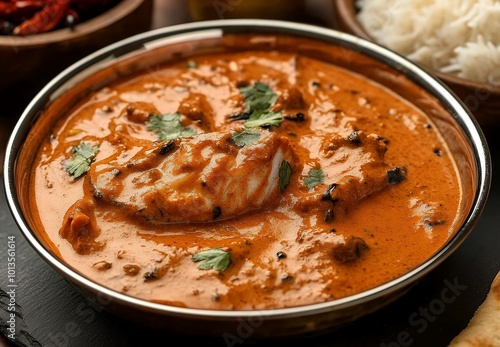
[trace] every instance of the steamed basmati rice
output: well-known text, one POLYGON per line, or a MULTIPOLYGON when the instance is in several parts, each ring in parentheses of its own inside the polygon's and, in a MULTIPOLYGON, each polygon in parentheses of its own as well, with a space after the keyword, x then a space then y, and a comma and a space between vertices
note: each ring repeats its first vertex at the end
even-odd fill
POLYGON ((500 0, 362 0, 357 0, 359 10, 358 19, 367 31, 371 35, 381 44, 403 55, 416 62, 459 77, 500 86, 500 0))

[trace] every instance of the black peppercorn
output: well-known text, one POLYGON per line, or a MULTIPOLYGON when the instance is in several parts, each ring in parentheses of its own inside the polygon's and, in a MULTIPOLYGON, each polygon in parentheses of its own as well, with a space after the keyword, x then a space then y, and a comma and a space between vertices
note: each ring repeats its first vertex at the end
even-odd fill
POLYGON ((162 146, 160 149, 160 153, 161 155, 165 155, 169 152, 173 150, 175 147, 175 142, 172 140, 171 140, 162 145, 162 146))

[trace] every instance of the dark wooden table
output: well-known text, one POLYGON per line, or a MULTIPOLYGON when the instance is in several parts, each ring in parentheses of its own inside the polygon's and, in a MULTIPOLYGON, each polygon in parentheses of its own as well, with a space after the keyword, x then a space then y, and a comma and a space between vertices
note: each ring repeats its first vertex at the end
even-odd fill
MULTIPOLYGON (((485 298, 492 280, 500 268, 500 220, 498 212, 500 208, 500 182, 494 175, 492 189, 485 211, 473 232, 457 251, 415 286, 405 296, 383 309, 359 320, 345 328, 330 332, 325 335, 290 341, 252 341, 250 337, 228 343, 222 338, 207 338, 153 331, 113 315, 90 303, 37 255, 24 239, 10 214, 3 193, 0 197, 0 254, 2 258, 0 268, 0 286, 3 291, 7 291, 7 254, 8 236, 14 236, 16 241, 16 278, 18 285, 16 293, 16 303, 22 315, 17 320, 16 346, 65 346, 78 347, 171 345, 179 342, 188 346, 236 346, 244 340, 247 344, 262 346, 282 344, 320 346, 445 346, 465 327, 475 311, 485 298)), ((3 157, 6 140, 17 118, 44 82, 35 80, 19 90, 7 91, 0 94, 0 157, 3 157)), ((153 28, 190 21, 184 1, 157 0, 153 21, 153 28)), ((329 1, 315 0, 309 2, 308 11, 304 15, 303 20, 324 26, 332 26, 331 8, 329 1)), ((500 137, 496 135, 499 129, 490 128, 485 130, 492 154, 494 172, 499 171, 500 153, 500 137)), ((0 294, 0 327, 4 332, 8 314, 6 310, 8 297, 0 294)), ((0 345, 8 342, 0 340, 0 345)), ((229 332, 236 336, 238 332, 229 332)))

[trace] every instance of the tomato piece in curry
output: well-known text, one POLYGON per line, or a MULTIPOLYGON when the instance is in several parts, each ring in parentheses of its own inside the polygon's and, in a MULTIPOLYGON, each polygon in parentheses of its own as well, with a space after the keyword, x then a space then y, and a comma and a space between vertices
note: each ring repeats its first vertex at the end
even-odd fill
POLYGON ((404 274, 431 257, 451 236, 462 195, 456 165, 444 140, 424 113, 399 96, 367 78, 328 63, 298 54, 270 51, 249 51, 203 55, 170 63, 152 72, 120 80, 92 94, 59 121, 38 151, 32 173, 32 209, 37 210, 40 223, 59 257, 81 274, 106 287, 142 299, 183 307, 234 310, 283 308, 335 300, 370 289, 404 274))

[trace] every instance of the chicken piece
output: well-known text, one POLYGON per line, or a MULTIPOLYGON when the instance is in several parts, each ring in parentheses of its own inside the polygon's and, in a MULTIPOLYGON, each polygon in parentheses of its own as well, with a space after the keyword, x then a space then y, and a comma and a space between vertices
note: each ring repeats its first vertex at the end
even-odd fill
POLYGON ((359 237, 349 236, 345 238, 343 243, 338 244, 333 247, 332 252, 334 259, 340 263, 352 262, 360 258, 369 248, 365 241, 359 237))
POLYGON ((411 216, 417 218, 416 227, 424 230, 429 237, 432 237, 433 233, 435 227, 441 225, 446 224, 445 213, 442 212, 443 208, 442 203, 434 202, 430 201, 426 202, 418 198, 411 198, 409 201, 409 206, 413 212, 411 216))
POLYGON ((278 99, 273 109, 274 111, 293 110, 304 109, 305 104, 302 93, 299 89, 294 87, 284 89, 281 95, 278 99))
POLYGON ((94 212, 94 202, 91 200, 81 199, 69 208, 65 215, 63 224, 59 232, 60 236, 68 241, 73 247, 76 253, 81 254, 89 254, 102 248, 104 244, 95 240, 100 235, 100 230, 97 224, 94 212))
POLYGON ((374 193, 381 190, 390 185, 398 184, 406 179, 406 168, 388 164, 384 159, 387 147, 383 139, 374 134, 366 134, 361 131, 355 131, 346 137, 338 134, 331 134, 325 137, 320 152, 319 165, 325 173, 324 183, 317 185, 313 190, 309 190, 300 200, 300 210, 305 213, 317 213, 325 222, 329 223, 339 216, 348 212, 357 202, 374 193))
POLYGON ((142 124, 146 123, 149 118, 151 114, 158 114, 160 113, 153 104, 142 102, 135 102, 129 104, 125 109, 126 115, 128 120, 134 123, 142 124))
POLYGON ((192 93, 186 99, 182 100, 178 108, 178 112, 189 119, 196 124, 202 129, 206 132, 210 132, 214 131, 215 127, 215 118, 213 110, 211 106, 207 100, 205 95, 196 93, 192 93))
POLYGON ((119 155, 93 164, 88 174, 93 189, 92 193, 94 197, 102 201, 120 206, 131 217, 139 217, 149 222, 159 224, 172 223, 205 222, 233 217, 249 211, 267 208, 279 202, 281 194, 279 179, 280 167, 284 161, 291 163, 293 153, 287 140, 273 132, 265 131, 258 131, 253 142, 237 143, 233 137, 237 132, 218 132, 201 134, 193 137, 172 140, 155 145, 151 148, 144 148, 131 158, 125 161, 119 155))
POLYGON ((376 135, 372 134, 367 135, 362 132, 356 131, 345 137, 336 137, 331 139, 324 145, 323 150, 326 160, 325 166, 330 165, 342 165, 343 162, 346 167, 341 178, 329 185, 322 196, 322 200, 328 200, 333 202, 342 201, 342 204, 348 205, 360 200, 369 195, 391 184, 397 184, 402 182, 406 177, 406 170, 402 167, 392 167, 384 161, 384 157, 387 147, 381 138, 376 135), (356 164, 352 168, 344 163, 352 163, 356 164), (345 160, 346 157, 353 157, 349 160, 345 160))

